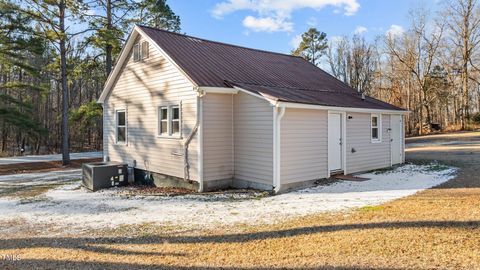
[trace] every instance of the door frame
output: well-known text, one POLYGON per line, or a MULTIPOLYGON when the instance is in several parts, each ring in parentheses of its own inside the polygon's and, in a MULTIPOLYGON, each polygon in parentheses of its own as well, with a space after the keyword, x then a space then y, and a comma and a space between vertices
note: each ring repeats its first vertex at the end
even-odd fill
POLYGON ((390 124, 389 122, 390 127, 390 131, 391 131, 389 135, 390 137, 390 166, 394 166, 393 159, 393 146, 394 148, 393 141, 393 137, 392 139, 393 134, 393 130, 392 123, 394 123, 392 115, 393 116, 398 116, 400 119, 400 125, 399 130, 400 134, 400 143, 399 145, 401 157, 400 162, 395 164, 400 164, 405 163, 405 155, 403 146, 404 142, 404 130, 403 115, 398 114, 391 114, 390 117, 390 124))
POLYGON ((332 176, 331 175, 331 172, 329 163, 330 143, 329 132, 328 132, 330 117, 331 114, 340 114, 341 124, 340 123, 341 131, 342 142, 341 149, 341 170, 343 170, 343 174, 345 175, 347 174, 346 157, 346 145, 347 141, 346 136, 346 114, 348 114, 344 111, 328 110, 327 121, 327 173, 328 177, 332 176))

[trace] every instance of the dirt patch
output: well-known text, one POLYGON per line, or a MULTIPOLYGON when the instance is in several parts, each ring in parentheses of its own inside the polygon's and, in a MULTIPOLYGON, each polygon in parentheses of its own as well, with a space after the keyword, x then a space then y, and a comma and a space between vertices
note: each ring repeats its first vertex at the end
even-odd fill
POLYGON ((158 187, 147 185, 133 185, 122 188, 122 192, 119 192, 120 195, 133 196, 176 196, 197 193, 194 191, 189 189, 172 187, 158 187))
POLYGON ((34 162, 27 163, 11 164, 4 164, 0 165, 0 175, 6 175, 22 173, 37 172, 44 172, 69 169, 81 168, 82 164, 85 163, 98 162, 102 160, 101 158, 95 158, 93 159, 85 159, 71 160, 70 164, 66 166, 63 166, 61 161, 34 162))

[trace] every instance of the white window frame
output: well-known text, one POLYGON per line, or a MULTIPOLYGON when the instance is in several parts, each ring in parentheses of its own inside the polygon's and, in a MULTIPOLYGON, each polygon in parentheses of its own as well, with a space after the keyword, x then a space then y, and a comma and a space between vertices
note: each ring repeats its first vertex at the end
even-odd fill
POLYGON ((141 60, 146 59, 149 57, 149 45, 148 41, 144 41, 140 42, 140 58, 141 60), (144 49, 144 44, 146 44, 146 52, 144 49))
POLYGON ((168 136, 169 134, 169 120, 170 116, 169 115, 169 111, 168 106, 158 106, 157 109, 157 116, 158 120, 157 129, 157 135, 161 137, 164 136, 168 136), (162 109, 166 109, 166 111, 167 115, 166 120, 162 120, 161 113, 162 113, 162 109), (165 121, 167 129, 166 128, 166 133, 163 133, 161 132, 162 128, 162 121, 165 121))
POLYGON ((115 143, 119 145, 127 145, 128 139, 128 127, 127 114, 127 110, 125 109, 116 109, 115 112, 115 143), (118 113, 121 113, 122 111, 125 115, 125 125, 123 126, 125 129, 125 141, 119 141, 118 138, 118 128, 122 126, 119 126, 119 120, 118 113))
POLYGON ((138 42, 133 45, 133 54, 132 52, 133 61, 136 62, 140 61, 142 59, 141 52, 141 47, 139 42, 138 42), (138 57, 136 58, 135 56, 137 55, 138 57))
POLYGON ((180 106, 178 105, 173 105, 169 107, 169 111, 170 119, 169 124, 171 129, 170 130, 170 136, 173 136, 180 137, 181 131, 181 121, 180 106), (178 133, 174 133, 173 130, 173 125, 174 121, 177 121, 178 123, 179 128, 178 129, 178 133), (178 119, 176 120, 173 119, 173 115, 174 115, 173 111, 176 107, 178 110, 178 119))
POLYGON ((380 114, 371 114, 370 117, 370 134, 371 142, 374 143, 380 143, 382 140, 382 115, 380 114), (373 138, 373 128, 377 128, 377 132, 378 138, 373 138), (377 119, 377 127, 373 126, 372 122, 373 122, 372 120, 375 116, 377 119))
POLYGON ((180 102, 176 104, 162 105, 158 105, 157 108, 157 137, 161 138, 180 139, 182 138, 182 107, 180 102), (162 108, 166 108, 167 110, 167 132, 165 133, 160 133, 161 129, 161 117, 160 113, 162 108), (178 107, 179 111, 179 116, 178 121, 179 125, 179 129, 178 133, 173 133, 173 109, 178 107))

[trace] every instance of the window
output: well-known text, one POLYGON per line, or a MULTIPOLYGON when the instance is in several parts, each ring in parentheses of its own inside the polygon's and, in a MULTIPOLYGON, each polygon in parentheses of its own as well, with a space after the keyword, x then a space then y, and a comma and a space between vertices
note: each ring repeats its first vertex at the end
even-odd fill
POLYGON ((379 115, 373 114, 371 116, 371 141, 374 142, 380 142, 381 140, 381 118, 379 115))
POLYGON ((159 125, 159 135, 167 135, 168 133, 168 107, 160 107, 159 110, 159 120, 160 118, 159 125))
POLYGON ((143 42, 134 44, 133 49, 133 60, 135 61, 139 61, 145 59, 149 57, 149 45, 147 41, 141 41, 143 42))
POLYGON ((117 110, 116 113, 116 142, 119 143, 126 143, 127 132, 126 119, 126 114, 125 110, 117 110))
POLYGON ((171 106, 162 106, 158 107, 158 135, 164 137, 180 137, 181 133, 181 114, 179 105, 173 105, 171 106))
POLYGON ((180 133, 180 117, 179 106, 173 106, 171 107, 172 123, 172 134, 177 135, 181 134, 180 133))
POLYGON ((139 61, 140 59, 140 46, 137 42, 135 45, 134 43, 133 50, 133 60, 135 61, 139 61))
POLYGON ((149 56, 149 43, 147 41, 143 41, 141 44, 141 58, 144 59, 148 58, 149 56))

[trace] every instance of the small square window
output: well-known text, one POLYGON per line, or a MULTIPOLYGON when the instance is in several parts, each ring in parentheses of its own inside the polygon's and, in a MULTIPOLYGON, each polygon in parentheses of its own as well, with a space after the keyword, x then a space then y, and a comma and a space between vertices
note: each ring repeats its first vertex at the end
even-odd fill
POLYGON ((181 131, 181 116, 180 105, 174 105, 172 106, 162 106, 158 107, 158 135, 164 137, 180 137, 181 131))

